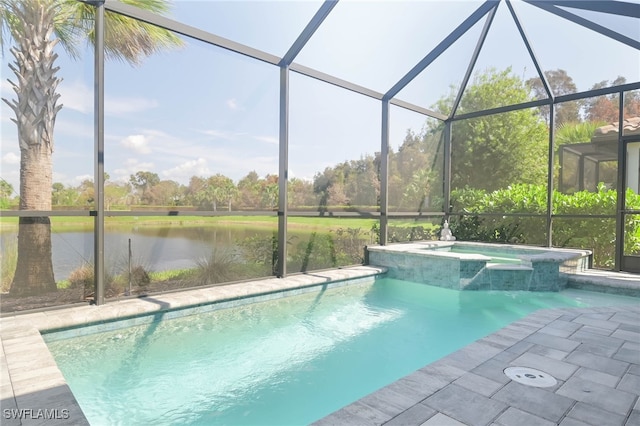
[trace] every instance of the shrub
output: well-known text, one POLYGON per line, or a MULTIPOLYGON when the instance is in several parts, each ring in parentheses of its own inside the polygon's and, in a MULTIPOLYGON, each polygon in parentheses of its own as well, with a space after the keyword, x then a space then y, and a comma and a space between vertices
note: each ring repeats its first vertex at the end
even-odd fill
POLYGON ((81 288, 85 289, 85 293, 89 289, 93 289, 94 285, 94 269, 92 265, 88 264, 84 264, 71 272, 68 279, 69 283, 68 288, 76 289, 81 288))
POLYGON ((243 239, 239 244, 240 249, 242 250, 244 259, 253 264, 259 265, 266 270, 268 267, 272 275, 276 275, 277 271, 278 257, 278 237, 277 233, 273 233, 271 237, 254 236, 243 239))
MULTIPOLYGON (((389 243, 400 242, 432 240, 437 239, 438 236, 436 231, 440 228, 433 225, 427 225, 399 226, 389 225, 387 228, 387 239, 389 243)), ((376 244, 380 244, 380 228, 379 223, 376 222, 371 229, 372 241, 376 244)))
POLYGON ((336 241, 335 239, 336 253, 338 266, 358 264, 362 264, 364 261, 364 247, 371 237, 360 229, 362 228, 339 228, 335 231, 336 241))
MULTIPOLYGON (((66 288, 73 289, 83 289, 83 294, 85 298, 94 294, 95 283, 94 272, 94 265, 90 263, 84 263, 84 264, 72 271, 67 280, 68 284, 66 288)), ((105 287, 107 291, 113 291, 113 287, 115 283, 113 275, 109 273, 105 273, 105 287)))
MULTIPOLYGON (((464 212, 464 215, 451 218, 451 230, 459 240, 543 245, 546 241, 545 232, 545 219, 541 217, 493 216, 480 216, 476 213, 518 213, 545 216, 547 201, 546 185, 519 184, 491 192, 468 188, 452 191, 452 204, 454 212, 464 212)), ((555 217, 553 224, 553 245, 560 247, 574 247, 594 250, 594 265, 600 267, 612 267, 614 263, 615 247, 615 219, 603 217, 587 217, 567 218, 555 217)), ((600 184, 595 192, 582 191, 571 194, 566 194, 554 191, 552 195, 554 215, 616 215, 617 192, 600 184)), ((625 252, 636 253, 640 250, 640 220, 630 215, 625 226, 625 252)), ((626 194, 627 208, 640 210, 640 196, 629 189, 626 194)))
POLYGON ((194 284, 201 285, 215 284, 237 280, 242 278, 239 274, 236 267, 238 264, 235 254, 230 250, 226 249, 214 249, 208 257, 202 258, 197 261, 197 271, 191 279, 195 281, 194 284))

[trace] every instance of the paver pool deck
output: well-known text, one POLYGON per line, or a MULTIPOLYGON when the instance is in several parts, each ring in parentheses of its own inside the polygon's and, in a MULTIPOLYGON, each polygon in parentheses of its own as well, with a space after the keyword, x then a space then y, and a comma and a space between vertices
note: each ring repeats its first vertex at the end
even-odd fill
MULTIPOLYGON (((492 425, 501 426, 554 425, 569 426, 640 425, 640 298, 638 305, 592 308, 568 308, 540 310, 433 363, 317 421, 314 425, 492 425), (502 371, 509 366, 528 367, 543 371, 557 379, 557 385, 545 388, 527 386, 511 380, 502 371)), ((214 302, 243 296, 302 288, 325 282, 370 276, 384 272, 381 268, 363 266, 253 282, 164 294, 148 298, 130 299, 99 306, 83 306, 3 317, 0 321, 0 421, 1 425, 89 424, 43 340, 39 331, 154 312, 159 310, 214 302), (51 421, 42 410, 59 417, 51 421)), ((616 292, 629 293, 640 292, 640 278, 634 275, 596 272, 576 280, 574 286, 588 288, 596 285, 608 285, 616 292)))

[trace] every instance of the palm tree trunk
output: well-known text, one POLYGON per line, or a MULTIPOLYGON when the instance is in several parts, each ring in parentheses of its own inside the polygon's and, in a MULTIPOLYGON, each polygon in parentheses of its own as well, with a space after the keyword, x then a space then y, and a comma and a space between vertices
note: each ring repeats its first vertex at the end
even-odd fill
MULTIPOLYGON (((57 56, 53 51, 56 41, 52 39, 55 12, 53 2, 46 0, 23 0, 21 8, 13 10, 14 16, 20 21, 21 35, 16 38, 17 46, 11 49, 16 63, 8 65, 17 76, 18 84, 11 83, 18 99, 10 101, 3 99, 14 111, 21 154, 20 177, 20 210, 51 211, 53 132, 56 116, 62 105, 56 105, 60 95, 55 91, 60 81, 55 75, 58 69, 53 67, 57 56)), ((56 290, 52 264, 51 231, 50 218, 43 217, 21 217, 19 221, 17 267, 10 291, 12 295, 30 295, 56 290)))

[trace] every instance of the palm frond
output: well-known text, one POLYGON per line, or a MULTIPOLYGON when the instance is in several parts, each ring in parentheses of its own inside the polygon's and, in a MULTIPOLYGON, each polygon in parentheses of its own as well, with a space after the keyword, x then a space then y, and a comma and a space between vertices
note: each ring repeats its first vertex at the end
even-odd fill
MULTIPOLYGON (((182 46, 184 43, 180 37, 169 31, 159 27, 114 13, 109 12, 105 14, 105 54, 107 58, 114 59, 123 60, 133 65, 137 65, 146 57, 163 50, 182 46)), ((89 35, 93 41, 93 31, 89 35)))
MULTIPOLYGON (((108 59, 122 60, 136 66, 146 57, 166 49, 181 47, 184 43, 178 35, 162 28, 115 13, 107 11, 105 15, 105 54, 108 59)), ((95 43, 95 7, 82 1, 76 0, 29 0, 40 2, 43 6, 52 4, 56 11, 54 21, 54 33, 60 44, 71 58, 77 59, 81 56, 81 45, 86 42, 95 43)), ((14 18, 16 14, 23 6, 24 0, 0 0, 0 49, 2 49, 8 35, 14 39, 18 38, 21 30, 18 26, 21 21, 14 18)), ((124 3, 162 15, 170 10, 170 2, 166 0, 123 0, 124 3)))
MULTIPOLYGON (((108 59, 122 60, 136 66, 146 57, 166 49, 179 47, 184 44, 181 38, 168 30, 112 12, 105 11, 105 54, 108 59)), ((67 17, 67 22, 71 21, 73 24, 68 34, 68 40, 77 37, 95 43, 95 7, 73 0, 61 0, 76 3, 71 12, 67 17)), ((166 13, 169 9, 170 3, 166 0, 125 0, 122 2, 142 9, 161 14, 166 13)), ((56 33, 60 37, 61 33, 56 33)))
POLYGON ((16 34, 19 34, 21 24, 15 13, 21 6, 21 2, 18 0, 0 0, 0 48, 2 52, 4 56, 4 44, 7 39, 6 36, 8 36, 8 39, 15 38, 16 34))
POLYGON ((555 137, 555 141, 557 145, 590 142, 597 128, 607 124, 603 121, 596 121, 594 122, 568 123, 564 123, 556 130, 555 137))

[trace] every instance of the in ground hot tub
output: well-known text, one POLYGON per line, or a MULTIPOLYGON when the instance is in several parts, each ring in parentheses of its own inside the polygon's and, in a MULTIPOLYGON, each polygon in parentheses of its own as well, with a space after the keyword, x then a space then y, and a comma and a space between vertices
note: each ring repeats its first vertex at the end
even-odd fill
POLYGON ((482 243, 438 241, 427 241, 368 247, 369 263, 373 265, 388 267, 388 276, 443 287, 462 290, 509 290, 558 291, 566 287, 568 279, 566 273, 574 272, 586 269, 591 252, 586 250, 576 250, 482 243))

